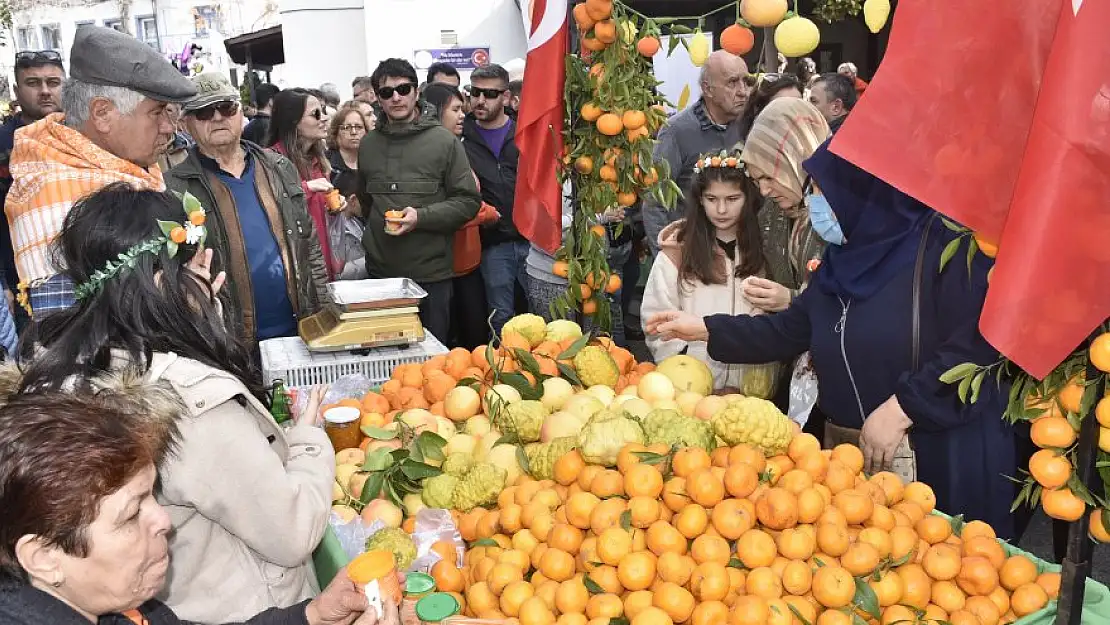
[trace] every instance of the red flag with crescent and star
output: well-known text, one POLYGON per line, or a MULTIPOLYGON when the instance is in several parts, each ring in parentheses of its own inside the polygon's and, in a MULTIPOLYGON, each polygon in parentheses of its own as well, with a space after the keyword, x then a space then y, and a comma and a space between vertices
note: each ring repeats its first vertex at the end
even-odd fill
POLYGON ((1110 108, 1110 0, 962 0, 958 2, 899 1, 886 55, 874 80, 832 144, 830 149, 972 230, 1000 247, 980 322, 983 337, 1007 357, 1038 379, 1047 375, 1110 315, 1110 108))
POLYGON ((549 253, 554 253, 561 244, 562 191, 557 175, 557 167, 563 151, 565 60, 568 48, 568 33, 566 4, 561 0, 531 0, 527 6, 522 6, 528 38, 528 49, 515 137, 519 155, 513 215, 513 222, 524 237, 549 253))

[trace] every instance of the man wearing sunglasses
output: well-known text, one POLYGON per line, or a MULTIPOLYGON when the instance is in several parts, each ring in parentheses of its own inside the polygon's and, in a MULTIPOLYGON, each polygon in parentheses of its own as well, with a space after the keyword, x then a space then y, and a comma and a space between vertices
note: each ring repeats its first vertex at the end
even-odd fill
MULTIPOLYGON (((61 110, 61 92, 65 74, 60 54, 54 50, 41 51, 23 51, 16 54, 15 63, 15 96, 20 109, 19 113, 11 116, 0 126, 0 208, 12 184, 12 179, 8 168, 16 130, 28 124, 38 121, 47 115, 61 110)), ((0 219, 0 269, 3 286, 11 306, 19 282, 8 222, 0 219)), ((27 319, 21 308, 16 314, 21 326, 27 319)))
POLYGON ((363 241, 368 273, 374 278, 408 277, 420 284, 429 294, 420 304, 420 316, 425 327, 437 338, 447 341, 453 292, 453 241, 455 233, 478 214, 480 199, 465 151, 452 133, 441 126, 436 108, 420 100, 417 92, 418 78, 412 65, 402 59, 386 59, 374 72, 373 78, 383 116, 377 128, 369 132, 361 142, 358 160, 357 195, 367 220, 363 241))
POLYGON ((289 158, 243 139, 243 120, 239 94, 223 75, 213 72, 192 77, 198 95, 183 105, 185 126, 195 142, 185 160, 167 173, 167 187, 196 196, 209 214, 207 246, 215 250, 212 272, 227 272, 225 309, 226 317, 247 345, 275 337, 296 336, 298 319, 316 312, 326 296, 327 271, 314 225, 308 214, 299 175, 289 158))
POLYGON ((50 251, 72 204, 109 184, 122 182, 140 190, 165 191, 164 179, 156 161, 167 149, 175 130, 166 105, 184 102, 196 94, 193 85, 156 50, 129 35, 105 27, 82 26, 77 29, 69 56, 71 77, 62 84, 61 113, 52 113, 19 131, 9 166, 14 179, 5 204, 20 281, 26 285, 34 318, 70 307, 75 301, 72 282, 64 275, 58 273, 50 251))
POLYGON ((517 291, 526 292, 524 278, 525 264, 530 246, 514 225, 512 216, 519 154, 514 138, 516 125, 506 112, 511 99, 508 73, 501 65, 491 64, 474 70, 471 75, 469 94, 471 112, 464 121, 463 141, 471 166, 478 178, 483 201, 495 207, 502 217, 498 221, 481 227, 482 257, 480 268, 485 285, 487 301, 493 314, 492 327, 499 336, 503 326, 516 312, 517 291))

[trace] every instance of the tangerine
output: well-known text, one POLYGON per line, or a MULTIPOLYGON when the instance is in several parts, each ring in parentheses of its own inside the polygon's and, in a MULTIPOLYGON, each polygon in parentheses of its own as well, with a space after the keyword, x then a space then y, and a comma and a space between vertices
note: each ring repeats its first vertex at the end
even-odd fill
POLYGON ((818 568, 813 577, 812 584, 812 595, 823 607, 833 610, 844 608, 850 604, 856 593, 856 587, 855 580, 850 572, 840 567, 827 566, 818 568))

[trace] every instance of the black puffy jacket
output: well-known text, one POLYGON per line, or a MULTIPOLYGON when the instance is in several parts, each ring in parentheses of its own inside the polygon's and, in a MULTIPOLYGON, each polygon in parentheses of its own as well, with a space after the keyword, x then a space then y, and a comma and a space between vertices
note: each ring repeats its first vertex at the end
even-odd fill
POLYGON ((516 122, 510 119, 508 133, 498 158, 484 140, 478 128, 477 121, 470 115, 464 120, 463 135, 463 143, 472 169, 479 180, 482 200, 496 208, 502 217, 492 224, 484 225, 480 229, 483 248, 505 242, 523 240, 513 222, 513 209, 519 151, 515 143, 516 122))

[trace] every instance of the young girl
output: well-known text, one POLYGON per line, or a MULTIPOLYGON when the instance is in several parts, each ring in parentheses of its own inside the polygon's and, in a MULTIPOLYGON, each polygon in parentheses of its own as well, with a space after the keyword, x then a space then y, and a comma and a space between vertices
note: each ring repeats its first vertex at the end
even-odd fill
MULTIPOLYGON (((640 317, 646 320, 658 311, 681 310, 701 317, 714 314, 756 314, 761 313, 743 296, 742 283, 748 276, 762 276, 766 270, 756 212, 762 201, 757 188, 747 176, 737 154, 722 153, 702 156, 695 166, 695 175, 688 192, 685 218, 666 227, 659 235, 660 252, 655 259, 647 284, 640 317)), ((722 364, 709 358, 705 342, 660 339, 658 335, 647 334, 647 344, 656 362, 677 354, 685 353, 709 365, 714 377, 714 390, 718 392, 736 392, 768 398, 773 390, 773 371, 760 366, 722 364)))

